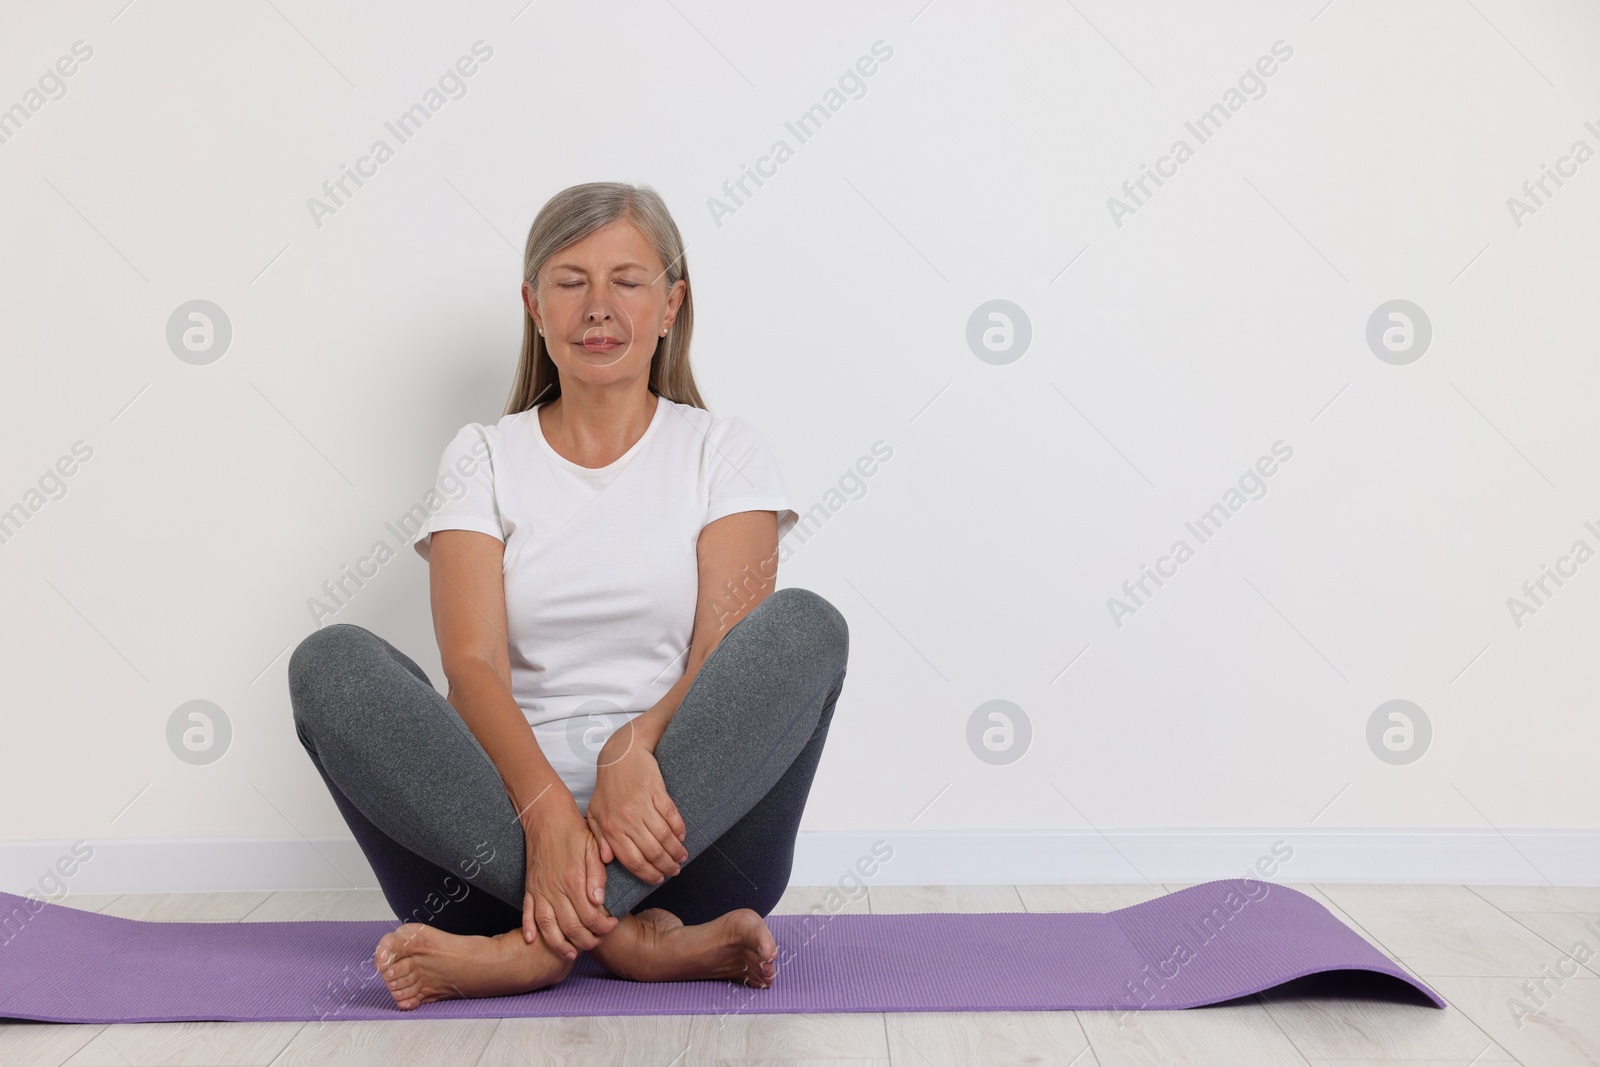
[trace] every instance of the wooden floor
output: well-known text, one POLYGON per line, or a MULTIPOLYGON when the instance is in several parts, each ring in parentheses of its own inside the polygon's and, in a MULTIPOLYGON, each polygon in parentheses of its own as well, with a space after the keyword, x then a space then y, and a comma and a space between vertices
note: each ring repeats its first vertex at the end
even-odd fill
MULTIPOLYGON (((424 1021, 398 1016, 387 1022, 131 1024, 106 1026, 0 1022, 0 1063, 76 1067, 143 1067, 147 1065, 442 1065, 446 1067, 523 1067, 550 1064, 836 1064, 951 1065, 1058 1064, 1076 1067, 1170 1064, 1348 1067, 1394 1063, 1431 1067, 1517 1063, 1533 1067, 1600 1064, 1600 889, 1440 886, 1297 885, 1439 992, 1451 1004, 1447 1011, 1380 1001, 1266 994, 1222 1007, 1127 1014, 1079 1012, 782 1015, 424 1021), (1536 1009, 1523 982, 1573 970, 1568 955, 1589 961, 1574 977, 1544 984, 1542 1011, 1518 1021, 1511 1009, 1514 1000, 1536 1009)), ((144 920, 218 921, 393 918, 378 890, 69 897, 64 904, 144 920)), ((1102 911, 1126 906, 1178 888, 1174 886, 971 886, 875 887, 847 911, 1102 911)), ((777 910, 796 913, 822 901, 822 889, 794 887, 777 910)))

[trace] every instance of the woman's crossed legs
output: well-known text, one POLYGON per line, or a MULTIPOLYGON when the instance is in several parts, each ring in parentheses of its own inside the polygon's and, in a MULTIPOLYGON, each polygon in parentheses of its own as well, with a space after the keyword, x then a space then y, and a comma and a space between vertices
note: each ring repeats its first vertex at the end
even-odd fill
MULTIPOLYGON (((529 946, 520 935, 525 869, 525 835, 494 765, 464 722, 416 663, 375 634, 351 624, 334 624, 307 636, 290 659, 289 680, 297 733, 404 925, 381 940, 373 958, 401 1008, 444 997, 502 995, 541 987, 565 978, 572 965, 537 940, 529 946)), ((796 834, 845 673, 849 630, 835 607, 806 589, 776 590, 729 631, 704 664, 654 751, 665 785, 686 824, 688 858, 679 875, 658 886, 640 880, 617 861, 607 864, 605 906, 620 922, 590 953, 611 972, 639 980, 726 977, 770 985, 776 946, 763 921, 787 886, 796 834)))

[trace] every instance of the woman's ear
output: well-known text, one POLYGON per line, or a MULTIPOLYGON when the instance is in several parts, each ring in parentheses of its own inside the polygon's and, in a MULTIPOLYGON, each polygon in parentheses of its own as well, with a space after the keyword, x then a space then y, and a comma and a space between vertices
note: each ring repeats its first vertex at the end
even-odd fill
POLYGON ((537 310, 537 304, 532 283, 525 281, 521 285, 520 292, 524 306, 530 316, 542 330, 542 326, 537 310))
POLYGON ((664 325, 670 329, 676 318, 687 290, 687 282, 680 278, 669 292, 667 302, 666 314, 664 320, 664 325))

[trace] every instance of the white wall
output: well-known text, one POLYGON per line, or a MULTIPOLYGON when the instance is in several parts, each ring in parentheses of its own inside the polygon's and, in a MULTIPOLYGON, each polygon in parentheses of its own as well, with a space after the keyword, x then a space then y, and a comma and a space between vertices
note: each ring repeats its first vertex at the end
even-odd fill
MULTIPOLYGON (((4 383, 0 396, 0 506, 29 512, 0 546, 0 663, 7 688, 0 762, 4 888, 25 887, 74 838, 123 857, 94 884, 199 887, 227 879, 204 841, 349 837, 290 725, 287 651, 316 625, 307 603, 426 493, 452 431, 501 412, 520 344, 519 250, 534 213, 558 189, 595 178, 649 182, 663 194, 684 231, 698 308, 695 369, 713 410, 741 415, 768 434, 797 500, 813 505, 879 440, 894 454, 786 563, 779 580, 827 595, 852 624, 851 671, 805 819, 809 857, 873 836, 1044 830, 1095 843, 1101 831, 1240 831, 1305 843, 1326 832, 1477 840, 1476 867, 1348 866, 1350 876, 1581 880, 1574 857, 1595 844, 1600 561, 1588 560, 1520 620, 1507 602, 1579 542, 1600 550, 1592 301, 1599 279, 1600 161, 1588 159, 1537 205, 1522 188, 1575 149, 1600 150, 1599 12, 1572 2, 1193 4, 806 4, 783 14, 718 3, 386 5, 135 3, 14 7, 0 36, 0 106, 39 104, 0 146, 4 383), (168 747, 168 720, 188 700, 214 701, 232 727, 223 759, 191 766, 168 747), (168 347, 168 318, 196 298, 221 307, 233 333, 221 359, 194 366, 168 347), (1420 359, 1391 364, 1368 347, 1368 318, 1396 298, 1424 309, 1433 337, 1420 359), (1399 698, 1423 708, 1433 734, 1421 759, 1393 765, 1368 746, 1374 709, 1399 698), (1032 732, 1022 759, 995 766, 969 747, 969 719, 991 699, 1020 706, 1032 732), (997 298, 1024 310, 1032 342, 1013 363, 982 361, 967 342, 970 317, 997 298), (385 129, 480 40, 493 53, 407 144, 385 129), (1279 442, 1293 453, 1204 545, 1185 528, 1279 442), (893 53, 805 144, 787 127, 878 42, 893 53), (1204 144, 1187 127, 1277 44, 1292 53, 1204 144), (1195 554, 1119 626, 1107 602, 1182 537, 1195 554), (315 219, 306 201, 383 138, 395 152, 335 213, 315 219), (730 214, 708 203, 780 140, 794 153, 730 214), (201 862, 136 871, 135 838, 190 842, 201 862), (1121 190, 1181 138, 1194 153, 1137 204, 1121 190), (27 495, 78 441, 92 451, 55 500, 27 495), (57 100, 27 93, 78 41, 86 51, 57 100), (1514 847, 1512 831, 1572 831, 1554 853, 1514 847)), ((333 617, 379 631, 441 679, 420 558, 405 549, 333 617)), ((1035 865, 1038 834, 1005 851, 957 850, 918 877, 981 882, 1035 865)), ((1217 865, 1173 845, 1163 876, 1201 876, 1217 865)), ((834 858, 796 876, 832 879, 834 858)))

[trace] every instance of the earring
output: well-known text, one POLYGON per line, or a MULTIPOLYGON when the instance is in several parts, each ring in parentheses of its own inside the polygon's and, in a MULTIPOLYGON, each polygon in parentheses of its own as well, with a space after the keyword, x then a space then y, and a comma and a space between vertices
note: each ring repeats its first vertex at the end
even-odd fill
POLYGON ((667 329, 663 328, 662 332, 661 330, 661 335, 664 336, 667 334, 667 329))

